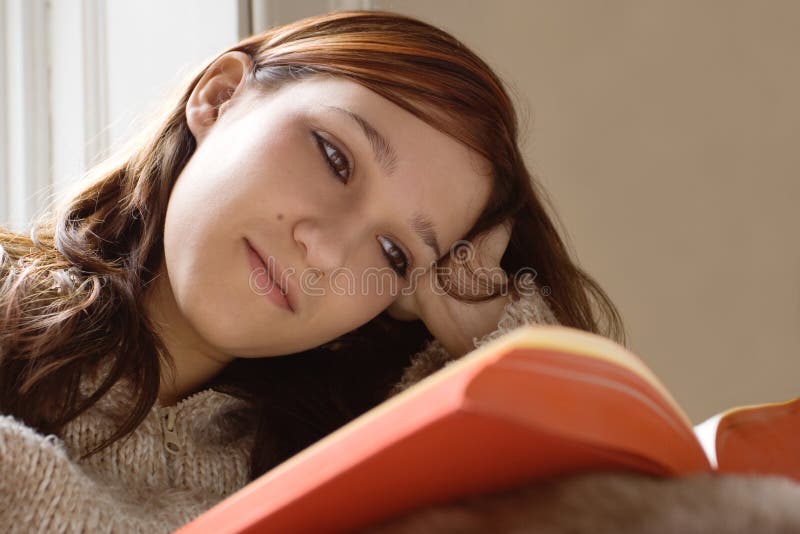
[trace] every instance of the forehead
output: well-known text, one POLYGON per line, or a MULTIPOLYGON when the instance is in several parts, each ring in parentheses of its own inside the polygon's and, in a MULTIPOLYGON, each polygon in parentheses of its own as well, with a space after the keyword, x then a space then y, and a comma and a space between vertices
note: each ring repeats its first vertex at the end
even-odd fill
POLYGON ((454 241, 460 238, 472 227, 485 203, 491 189, 490 166, 485 159, 454 138, 440 131, 394 103, 358 83, 338 78, 313 78, 292 85, 290 102, 316 116, 328 117, 341 126, 358 145, 357 153, 369 155, 369 162, 359 161, 362 170, 367 166, 373 179, 373 193, 385 197, 377 206, 381 209, 395 211, 399 217, 408 218, 414 213, 421 212, 430 218, 437 229, 443 255, 454 241), (360 116, 387 141, 395 153, 390 175, 373 161, 371 144, 356 120, 331 107, 343 108, 360 116))

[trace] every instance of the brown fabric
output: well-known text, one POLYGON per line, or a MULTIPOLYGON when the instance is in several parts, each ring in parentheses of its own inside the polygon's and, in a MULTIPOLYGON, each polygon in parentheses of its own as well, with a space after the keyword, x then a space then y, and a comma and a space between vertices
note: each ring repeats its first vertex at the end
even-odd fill
POLYGON ((600 472, 579 474, 531 484, 516 489, 462 499, 451 503, 435 505, 404 514, 362 531, 362 534, 484 534, 699 534, 787 534, 800 532, 800 484, 788 478, 769 476, 699 474, 681 478, 658 478, 632 473, 600 472))

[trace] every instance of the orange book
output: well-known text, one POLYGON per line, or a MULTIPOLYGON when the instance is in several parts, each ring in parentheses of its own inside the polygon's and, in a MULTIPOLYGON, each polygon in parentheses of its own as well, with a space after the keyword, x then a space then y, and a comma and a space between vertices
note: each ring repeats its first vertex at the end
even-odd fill
POLYGON ((695 426, 650 369, 634 354, 608 338, 569 327, 532 325, 519 328, 475 350, 367 412, 261 476, 177 531, 181 534, 270 533, 341 533, 365 528, 421 507, 521 486, 541 478, 588 470, 631 470, 660 476, 678 476, 707 471, 778 474, 800 479, 800 400, 731 409, 695 426))

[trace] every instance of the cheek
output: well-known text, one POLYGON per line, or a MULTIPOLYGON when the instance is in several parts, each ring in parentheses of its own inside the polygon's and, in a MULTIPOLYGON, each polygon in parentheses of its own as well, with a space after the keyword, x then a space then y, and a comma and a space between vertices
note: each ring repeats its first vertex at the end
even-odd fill
POLYGON ((314 159, 317 155, 299 133, 270 138, 266 144, 255 147, 249 159, 238 167, 237 184, 229 184, 239 192, 238 196, 245 202, 259 199, 281 209, 299 206, 314 192, 324 192, 321 188, 328 184, 321 182, 319 161, 314 159))
POLYGON ((177 309, 197 334, 212 346, 226 353, 234 354, 247 348, 248 344, 256 342, 260 333, 257 328, 259 318, 251 312, 252 307, 246 293, 246 266, 238 262, 239 256, 232 243, 217 241, 216 245, 203 249, 181 245, 164 249, 167 273, 177 309))
MULTIPOLYGON (((330 292, 333 297, 341 301, 345 299, 349 301, 347 305, 357 308, 366 320, 378 314, 390 304, 403 286, 402 280, 387 266, 361 262, 358 267, 343 268, 336 271, 329 281, 330 292)), ((363 250, 364 257, 375 262, 376 253, 371 250, 363 250)))

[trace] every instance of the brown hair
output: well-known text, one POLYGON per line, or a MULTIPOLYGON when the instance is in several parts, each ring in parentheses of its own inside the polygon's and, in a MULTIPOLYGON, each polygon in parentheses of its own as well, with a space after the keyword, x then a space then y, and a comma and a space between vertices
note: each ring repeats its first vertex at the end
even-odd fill
MULTIPOLYGON (((136 429, 157 399, 162 364, 172 363, 166 349, 143 310, 143 296, 163 260, 163 227, 168 200, 175 181, 197 146, 186 122, 184 105, 211 61, 174 94, 140 134, 89 171, 74 192, 35 221, 28 236, 0 229, 0 412, 12 414, 44 433, 53 433, 94 404, 118 379, 131 379, 136 401, 114 435, 88 454, 94 453, 136 429), (83 397, 77 389, 83 375, 105 361, 110 372, 93 394, 83 397)), ((518 146, 518 126, 512 102, 499 79, 481 59, 451 35, 422 21, 393 13, 376 11, 340 11, 305 19, 249 37, 230 49, 250 54, 254 62, 246 83, 265 91, 308 76, 329 75, 354 80, 452 136, 491 161, 494 187, 485 209, 465 239, 470 241, 510 216, 516 222, 501 265, 512 280, 523 269, 536 271, 536 285, 549 290, 548 302, 560 324, 607 336, 624 344, 624 330, 617 310, 598 284, 572 261, 545 208, 546 196, 527 170, 518 146)), ((250 475, 255 477, 384 400, 411 357, 432 337, 420 321, 404 322, 391 319, 385 312, 330 344, 298 354, 273 358, 235 360, 210 385, 252 399, 251 423, 257 427, 250 475)))

